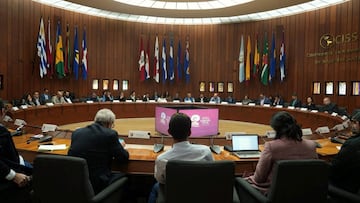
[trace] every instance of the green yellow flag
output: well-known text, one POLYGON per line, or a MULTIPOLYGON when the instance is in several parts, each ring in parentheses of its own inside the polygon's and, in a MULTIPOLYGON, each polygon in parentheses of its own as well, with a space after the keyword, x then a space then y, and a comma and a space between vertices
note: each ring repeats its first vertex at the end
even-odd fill
POLYGON ((56 41, 56 51, 55 56, 56 54, 55 61, 55 66, 58 77, 60 79, 65 77, 64 64, 64 55, 62 42, 61 31, 61 26, 59 21, 57 26, 56 41))
POLYGON ((268 85, 269 74, 268 59, 268 46, 267 33, 265 33, 264 42, 263 52, 262 59, 262 65, 261 80, 262 84, 267 85, 268 85))

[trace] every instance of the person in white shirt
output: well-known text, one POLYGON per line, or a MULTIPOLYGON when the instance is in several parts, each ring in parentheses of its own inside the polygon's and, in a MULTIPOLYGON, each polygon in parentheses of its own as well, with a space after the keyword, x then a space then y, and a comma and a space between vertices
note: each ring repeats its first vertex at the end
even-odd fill
POLYGON ((196 101, 195 100, 192 96, 191 93, 187 93, 187 95, 184 99, 184 102, 192 103, 196 101))
POLYGON ((165 172, 166 174, 166 165, 169 160, 174 160, 197 161, 212 161, 214 160, 211 152, 208 146, 195 144, 191 144, 188 140, 188 138, 191 134, 191 121, 189 117, 185 114, 181 113, 176 113, 170 119, 168 132, 173 138, 173 145, 171 149, 158 156, 155 162, 155 170, 154 174, 155 178, 158 182, 154 186, 149 198, 149 203, 156 202, 157 194, 159 188, 159 184, 166 184, 165 172))
POLYGON ((218 93, 214 93, 213 98, 212 96, 209 102, 212 103, 218 103, 216 104, 221 103, 221 99, 218 95, 218 93))

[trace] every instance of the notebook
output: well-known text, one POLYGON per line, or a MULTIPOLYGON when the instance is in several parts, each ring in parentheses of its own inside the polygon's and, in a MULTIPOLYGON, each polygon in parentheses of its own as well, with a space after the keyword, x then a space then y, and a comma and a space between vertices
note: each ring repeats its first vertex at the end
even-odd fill
POLYGON ((233 134, 232 137, 232 146, 225 146, 224 149, 231 152, 236 156, 240 158, 256 158, 260 157, 259 145, 258 140, 258 135, 254 134, 233 134))

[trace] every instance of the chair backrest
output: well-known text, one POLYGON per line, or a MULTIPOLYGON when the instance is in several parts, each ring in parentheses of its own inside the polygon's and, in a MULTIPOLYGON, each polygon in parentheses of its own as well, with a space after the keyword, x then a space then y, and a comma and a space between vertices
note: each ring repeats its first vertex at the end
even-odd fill
POLYGON ((38 155, 34 160, 33 183, 35 197, 39 199, 42 202, 60 203, 67 202, 74 202, 78 203, 89 202, 94 195, 93 189, 90 182, 86 160, 81 158, 68 156, 54 155, 38 155))
POLYGON ((228 203, 233 202, 234 171, 234 162, 230 161, 180 161, 170 160, 166 166, 166 182, 165 186, 166 190, 166 202, 171 203, 212 202, 228 203))
POLYGON ((283 160, 276 162, 275 166, 270 190, 268 196, 270 202, 282 203, 286 203, 290 202, 295 203, 300 202, 304 203, 309 202, 318 202, 316 203, 326 202, 327 194, 328 181, 329 169, 329 165, 325 161, 321 160, 283 160))

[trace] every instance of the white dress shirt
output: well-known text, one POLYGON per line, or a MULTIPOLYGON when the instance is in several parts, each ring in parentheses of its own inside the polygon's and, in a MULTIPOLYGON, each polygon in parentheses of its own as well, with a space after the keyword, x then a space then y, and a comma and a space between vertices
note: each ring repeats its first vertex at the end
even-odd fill
POLYGON ((173 160, 196 161, 212 161, 214 160, 211 152, 208 146, 195 144, 190 144, 190 142, 188 141, 182 141, 184 142, 174 143, 172 149, 171 149, 158 156, 155 162, 155 171, 154 175, 156 179, 159 183, 165 184, 166 165, 168 160, 173 160))

